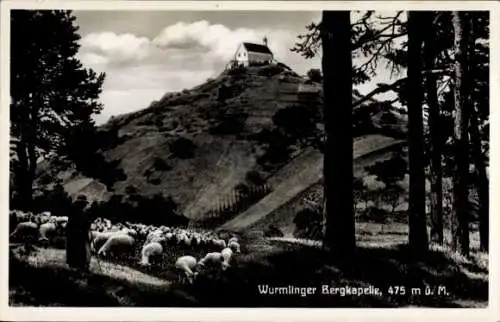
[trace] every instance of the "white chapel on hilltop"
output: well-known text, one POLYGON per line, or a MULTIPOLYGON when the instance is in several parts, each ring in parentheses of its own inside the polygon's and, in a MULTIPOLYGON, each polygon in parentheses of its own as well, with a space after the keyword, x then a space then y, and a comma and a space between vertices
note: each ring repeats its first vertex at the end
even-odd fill
POLYGON ((234 61, 237 65, 241 65, 246 67, 250 66, 271 64, 273 60, 273 54, 269 48, 267 44, 267 38, 264 38, 264 44, 259 44, 244 42, 239 45, 234 57, 234 61))

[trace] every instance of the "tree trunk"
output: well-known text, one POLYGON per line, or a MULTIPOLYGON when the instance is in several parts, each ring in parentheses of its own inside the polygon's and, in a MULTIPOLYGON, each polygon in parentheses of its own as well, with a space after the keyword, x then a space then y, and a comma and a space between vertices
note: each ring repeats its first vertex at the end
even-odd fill
POLYGON ((477 116, 472 109, 473 115, 471 115, 470 128, 470 133, 477 178, 477 184, 479 200, 479 223, 480 245, 480 249, 484 251, 489 251, 489 180, 487 175, 485 157, 481 147, 481 143, 477 116))
POLYGON ((17 208, 25 211, 29 210, 32 203, 33 191, 33 176, 30 170, 30 160, 28 148, 24 138, 22 138, 18 143, 16 147, 18 159, 19 159, 19 166, 17 169, 15 176, 15 183, 16 190, 18 197, 16 201, 15 206, 17 208))
POLYGON ((415 255, 420 255, 427 251, 428 247, 428 240, 425 207, 425 175, 424 152, 423 119, 423 112, 422 108, 423 98, 423 90, 421 57, 423 38, 421 31, 422 22, 425 14, 420 12, 409 12, 408 17, 408 116, 409 137, 408 139, 409 151, 409 172, 410 176, 409 199, 409 242, 410 248, 415 255))
POLYGON ((454 187, 453 192, 454 196, 453 200, 452 221, 452 245, 453 249, 467 256, 469 253, 469 201, 468 178, 469 173, 468 142, 469 105, 468 102, 470 85, 467 73, 468 64, 467 53, 467 42, 469 29, 463 12, 458 12, 454 11, 452 20, 455 34, 454 40, 455 50, 455 78, 454 95, 455 113, 453 137, 454 141, 455 156, 454 187))
MULTIPOLYGON (((441 131, 440 118, 440 113, 437 94, 437 89, 436 76, 432 73, 427 73, 426 80, 427 103, 429 110, 429 114, 428 121, 430 134, 431 150, 430 178, 431 184, 431 240, 438 244, 443 244, 443 210, 442 171, 442 148, 443 136, 441 131)), ((433 27, 433 17, 432 13, 427 13, 427 19, 425 22, 425 31, 426 38, 424 42, 424 57, 426 70, 432 70, 434 67, 437 53, 436 48, 436 31, 433 27)))
MULTIPOLYGON (((486 170, 486 164, 485 155, 482 149, 481 143, 480 128, 479 129, 480 122, 479 115, 476 111, 475 102, 478 102, 474 94, 474 85, 471 83, 470 94, 471 96, 469 100, 471 104, 470 114, 469 132, 471 140, 472 150, 472 156, 474 160, 477 180, 477 185, 479 201, 479 223, 480 245, 480 249, 484 251, 489 251, 489 181, 486 170)), ((473 58, 475 54, 475 44, 474 33, 471 32, 471 39, 469 43, 469 61, 473 62, 473 58)), ((469 78, 474 81, 475 78, 475 63, 469 63, 469 78)), ((474 22, 471 18, 471 31, 474 30, 474 22)))
POLYGON ((353 152, 352 129, 352 69, 350 11, 324 11, 321 26, 321 36, 323 52, 322 65, 324 76, 323 84, 325 93, 324 102, 324 114, 326 138, 324 157, 324 193, 325 201, 324 214, 326 222, 324 241, 324 246, 334 254, 346 258, 355 251, 355 225, 353 209, 353 196, 352 192, 353 180, 353 152))

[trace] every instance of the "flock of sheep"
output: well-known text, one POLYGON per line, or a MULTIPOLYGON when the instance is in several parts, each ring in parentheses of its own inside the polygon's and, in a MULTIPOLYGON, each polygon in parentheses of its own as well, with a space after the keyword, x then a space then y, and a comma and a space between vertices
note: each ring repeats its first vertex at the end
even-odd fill
MULTIPOLYGON (((119 256, 118 257, 134 258, 136 249, 142 246, 138 260, 133 260, 141 267, 151 267, 154 261, 161 258, 170 249, 182 250, 184 254, 174 257, 172 261, 179 281, 193 283, 199 273, 218 271, 223 272, 230 266, 234 253, 241 253, 240 246, 237 236, 229 236, 227 241, 213 232, 193 230, 175 227, 146 225, 138 223, 112 223, 107 219, 98 218, 91 223, 90 236, 92 252, 99 257, 119 256), (191 254, 195 252, 204 254, 199 261, 191 254)), ((10 214, 15 227, 10 235, 11 239, 21 238, 48 245, 56 238, 64 237, 68 217, 54 216, 47 211, 36 215, 13 210, 10 214)))

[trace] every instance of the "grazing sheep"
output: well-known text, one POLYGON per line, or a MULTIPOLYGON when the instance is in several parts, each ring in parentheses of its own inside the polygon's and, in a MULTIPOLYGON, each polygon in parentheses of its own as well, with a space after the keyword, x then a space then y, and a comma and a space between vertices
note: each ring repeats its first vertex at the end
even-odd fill
POLYGON ((160 237, 162 237, 163 233, 163 232, 159 230, 155 230, 153 231, 148 233, 146 238, 146 242, 149 242, 160 237))
POLYGON ((49 212, 44 212, 36 216, 35 220, 39 226, 40 225, 50 222, 51 216, 49 212))
POLYGON ((221 253, 223 260, 221 266, 222 270, 225 271, 229 266, 230 268, 230 261, 233 253, 232 249, 228 247, 222 250, 221 253))
POLYGON ((232 237, 228 240, 228 245, 232 242, 238 242, 238 238, 234 236, 232 237))
POLYGON ((211 252, 206 254, 204 258, 203 258, 198 262, 198 266, 202 267, 203 268, 212 268, 216 267, 219 268, 224 259, 221 253, 219 252, 211 252))
POLYGON ((157 242, 150 242, 152 243, 145 244, 142 249, 141 254, 141 260, 139 264, 145 266, 150 266, 150 262, 149 261, 151 256, 158 256, 162 254, 163 252, 163 248, 161 244, 157 242))
POLYGON ((189 247, 191 246, 192 242, 192 237, 191 237, 186 234, 183 235, 182 243, 184 246, 189 247))
POLYGON ((39 232, 38 225, 33 222, 30 221, 26 222, 22 222, 18 224, 17 225, 14 231, 10 234, 10 238, 21 237, 24 241, 34 242, 38 236, 39 232))
POLYGON ((213 243, 214 246, 221 249, 221 250, 225 248, 226 248, 226 242, 224 240, 220 239, 214 239, 212 243, 213 243))
POLYGON ((191 284, 195 281, 194 280, 198 274, 198 272, 193 272, 197 264, 197 259, 192 256, 187 255, 178 258, 175 264, 175 267, 177 271, 178 275, 178 281, 182 283, 187 279, 190 284, 191 284))
POLYGON ((228 243, 227 247, 231 248, 233 252, 238 253, 240 253, 240 244, 236 241, 233 240, 228 243))
POLYGON ((100 249, 109 238, 116 235, 122 235, 122 233, 121 232, 111 231, 100 232, 98 231, 92 231, 91 234, 91 249, 92 251, 96 251, 96 249, 100 249))
POLYGON ((110 236, 108 239, 100 249, 99 248, 98 255, 108 256, 107 255, 108 252, 119 253, 123 253, 128 252, 132 250, 135 243, 135 239, 129 235, 123 234, 119 234, 110 236))
POLYGON ((53 222, 48 222, 39 226, 39 236, 38 241, 41 242, 49 242, 49 237, 54 237, 57 231, 57 227, 55 223, 53 222))

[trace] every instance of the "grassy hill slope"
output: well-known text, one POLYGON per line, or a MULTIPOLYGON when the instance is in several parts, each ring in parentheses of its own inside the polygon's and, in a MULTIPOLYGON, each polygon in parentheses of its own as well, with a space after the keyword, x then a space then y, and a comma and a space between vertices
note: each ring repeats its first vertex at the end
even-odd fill
MULTIPOLYGON (((118 175, 112 177, 112 181, 105 190, 102 184, 105 180, 95 176, 91 178, 73 170, 58 174, 69 193, 73 196, 84 193, 92 200, 106 200, 113 194, 126 195, 130 187, 142 195, 161 194, 166 197, 170 195, 179 206, 178 210, 189 218, 197 219, 216 206, 217 201, 229 195, 238 184, 243 183, 248 172, 256 171, 274 187, 279 185, 288 176, 280 174, 281 169, 304 152, 311 150, 311 141, 304 140, 287 144, 287 157, 278 160, 262 161, 270 152, 270 143, 277 128, 273 119, 278 111, 299 106, 319 112, 322 100, 322 89, 319 84, 311 83, 283 65, 273 65, 226 71, 195 88, 175 93, 167 93, 162 99, 154 102, 146 109, 113 118, 99 129, 113 141, 101 149, 106 161, 114 165, 118 172, 123 171, 123 178, 117 179, 118 175), (307 88, 306 92, 301 92, 302 88, 307 88)), ((400 134, 405 132, 405 116, 392 109, 383 109, 382 105, 370 101, 355 111, 357 134, 400 134)), ((300 162, 289 173, 300 171, 303 166, 300 162)), ((321 126, 314 130, 316 136, 321 136, 321 126)))
MULTIPOLYGON (((316 184, 322 179, 323 165, 323 155, 318 151, 312 151, 309 159, 305 162, 303 162, 300 171, 292 173, 275 188, 273 192, 268 195, 242 214, 222 226, 222 230, 238 231, 240 232, 247 229, 260 222, 261 225, 270 224, 266 222, 266 217, 287 204, 297 196, 316 184)), ((403 142, 392 138, 379 135, 368 135, 360 138, 354 142, 354 159, 380 151, 382 152, 387 149, 403 142)), ((293 220, 293 216, 288 216, 289 222, 286 224, 291 224, 293 220)))

